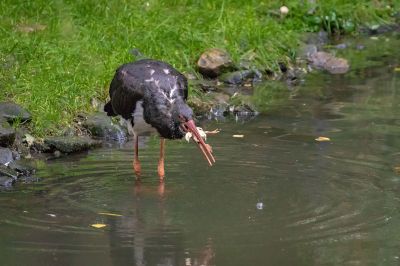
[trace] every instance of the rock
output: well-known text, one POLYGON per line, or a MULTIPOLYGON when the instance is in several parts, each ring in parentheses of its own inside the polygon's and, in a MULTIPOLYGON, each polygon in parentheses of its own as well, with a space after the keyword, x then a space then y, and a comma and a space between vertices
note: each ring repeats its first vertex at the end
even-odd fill
POLYGON ((0 174, 0 187, 10 188, 16 181, 17 180, 6 176, 1 176, 0 174))
POLYGON ((228 101, 229 103, 230 96, 224 93, 217 92, 210 94, 213 99, 213 105, 210 110, 208 114, 208 119, 215 119, 219 120, 223 119, 225 115, 230 111, 228 109, 229 105, 228 101))
POLYGON ((4 102, 0 103, 0 117, 4 117, 10 123, 12 123, 16 121, 23 123, 31 120, 31 114, 25 109, 18 105, 14 103, 8 102, 4 102))
POLYGON ((51 150, 53 149, 42 140, 40 139, 35 139, 35 140, 31 146, 30 147, 33 151, 41 153, 41 152, 45 153, 53 151, 51 150))
POLYGON ((12 162, 14 161, 13 154, 13 153, 10 149, 6 148, 1 148, 0 146, 0 165, 4 165, 7 166, 12 162))
POLYGON ((200 116, 206 114, 204 113, 208 113, 212 106, 212 103, 208 101, 205 101, 197 97, 192 97, 188 99, 188 104, 193 110, 195 114, 195 115, 200 116))
POLYGON ((93 136, 110 140, 123 141, 127 139, 127 132, 119 125, 112 122, 111 118, 104 113, 97 113, 91 116, 90 116, 83 122, 82 126, 86 128, 91 134, 93 136))
POLYGON ((321 52, 316 52, 309 55, 308 59, 313 66, 326 70, 332 74, 341 74, 346 73, 349 69, 349 65, 347 60, 343 58, 338 58, 329 53, 320 51, 321 52))
POLYGON ((205 76, 210 78, 214 78, 229 70, 233 69, 234 65, 230 56, 226 51, 216 48, 211 48, 213 49, 206 50, 200 57, 197 63, 200 73, 205 76))
POLYGON ((16 133, 15 130, 7 125, 2 125, 0 122, 0 146, 7 147, 11 146, 14 142, 16 137, 16 133))
POLYGON ((16 180, 18 177, 18 173, 14 170, 11 169, 4 165, 0 165, 0 176, 6 176, 8 177, 16 180))
POLYGON ((4 164, 0 164, 0 186, 3 187, 10 187, 17 181, 21 181, 25 182, 36 179, 31 176, 35 173, 35 168, 25 165, 21 164, 20 162, 13 161, 5 165, 4 164))
POLYGON ((101 146, 101 141, 97 141, 87 137, 68 136, 66 137, 50 137, 44 140, 44 144, 48 145, 49 146, 51 150, 58 150, 63 153, 71 153, 83 151, 87 150, 92 148, 101 146))
POLYGON ((8 166, 10 169, 16 172, 18 176, 28 176, 33 175, 36 171, 36 169, 28 165, 26 165, 21 162, 12 161, 8 166))
POLYGON ((298 67, 294 68, 292 68, 288 69, 284 76, 286 83, 290 86, 296 86, 300 84, 303 80, 303 78, 306 72, 306 70, 298 67))
POLYGON ((231 108, 231 112, 236 115, 243 116, 256 115, 259 113, 256 110, 247 104, 240 104, 242 105, 234 106, 235 107, 231 108))
POLYGON ((255 70, 242 70, 238 71, 222 74, 219 79, 223 82, 229 84, 234 84, 236 85, 241 84, 250 79, 251 80, 257 80, 261 79, 262 75, 259 71, 255 70))

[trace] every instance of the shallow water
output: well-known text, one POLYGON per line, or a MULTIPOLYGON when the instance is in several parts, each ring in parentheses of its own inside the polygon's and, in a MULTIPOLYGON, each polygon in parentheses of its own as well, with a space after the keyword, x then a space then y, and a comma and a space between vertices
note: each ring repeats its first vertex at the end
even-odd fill
MULTIPOLYGON (((210 169, 195 147, 184 142, 168 142, 166 167, 167 179, 164 186, 159 185, 156 173, 158 142, 156 138, 142 139, 140 152, 143 174, 142 183, 137 183, 132 172, 132 142, 118 147, 104 148, 39 165, 38 175, 42 181, 32 184, 19 184, 13 190, 0 193, 0 243, 1 265, 398 265, 400 254, 400 176, 394 169, 400 165, 400 119, 399 72, 394 71, 400 57, 394 53, 386 56, 378 51, 381 47, 372 40, 364 44, 376 49, 372 58, 369 50, 356 52, 365 59, 363 64, 354 64, 351 72, 343 76, 320 74, 309 75, 303 85, 288 92, 288 100, 275 105, 264 115, 245 121, 211 122, 204 126, 210 129, 221 128, 221 134, 209 138, 218 163, 210 169), (331 141, 323 142, 314 141, 319 136, 329 137, 331 141), (106 224, 105 228, 97 229, 90 226, 97 223, 106 224), (233 138, 232 134, 243 134, 244 138, 233 138)), ((397 37, 384 42, 385 47, 399 47, 397 37)))

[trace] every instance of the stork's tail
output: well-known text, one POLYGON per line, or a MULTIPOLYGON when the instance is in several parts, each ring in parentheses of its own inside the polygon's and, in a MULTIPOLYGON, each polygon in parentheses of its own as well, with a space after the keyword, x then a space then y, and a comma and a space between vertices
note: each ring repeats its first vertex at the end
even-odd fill
POLYGON ((104 111, 106 112, 108 116, 117 116, 117 115, 114 111, 112 107, 111 101, 110 101, 106 103, 104 107, 104 111))

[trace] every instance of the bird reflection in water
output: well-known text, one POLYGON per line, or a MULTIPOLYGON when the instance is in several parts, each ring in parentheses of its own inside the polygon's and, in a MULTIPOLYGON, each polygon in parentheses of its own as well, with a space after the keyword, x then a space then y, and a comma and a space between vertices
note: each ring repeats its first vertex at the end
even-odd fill
POLYGON ((115 265, 135 265, 139 266, 152 265, 183 265, 187 266, 214 265, 215 251, 212 238, 208 237, 204 239, 204 243, 197 247, 190 244, 186 238, 185 230, 181 224, 174 224, 174 218, 169 209, 168 199, 172 197, 174 192, 169 189, 164 182, 157 183, 157 186, 142 181, 138 179, 132 189, 132 201, 126 205, 126 209, 122 211, 123 216, 118 219, 109 217, 107 222, 110 226, 109 234, 110 248, 110 256, 115 265))

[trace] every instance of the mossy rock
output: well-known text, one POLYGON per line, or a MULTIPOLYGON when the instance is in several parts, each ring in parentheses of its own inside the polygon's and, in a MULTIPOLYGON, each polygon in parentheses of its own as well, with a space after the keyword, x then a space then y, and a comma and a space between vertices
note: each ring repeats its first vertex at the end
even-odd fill
POLYGON ((14 103, 8 102, 4 102, 0 103, 0 117, 2 117, 6 119, 9 123, 19 122, 24 123, 31 120, 31 114, 27 110, 20 106, 14 103))
POLYGON ((122 128, 120 125, 113 123, 112 119, 104 113, 96 113, 90 116, 84 121, 82 125, 90 132, 93 137, 97 137, 101 138, 114 140, 119 141, 127 139, 127 133, 126 129, 122 128))
POLYGON ((72 153, 84 151, 89 150, 89 149, 101 146, 102 142, 100 141, 94 140, 88 137, 68 136, 64 136, 66 137, 50 137, 45 139, 44 142, 47 145, 54 151, 57 150, 63 153, 72 153))
POLYGON ((197 63, 198 68, 200 73, 206 77, 211 78, 215 78, 223 73, 234 69, 234 64, 229 53, 227 51, 217 48, 211 48, 202 53, 197 63))

